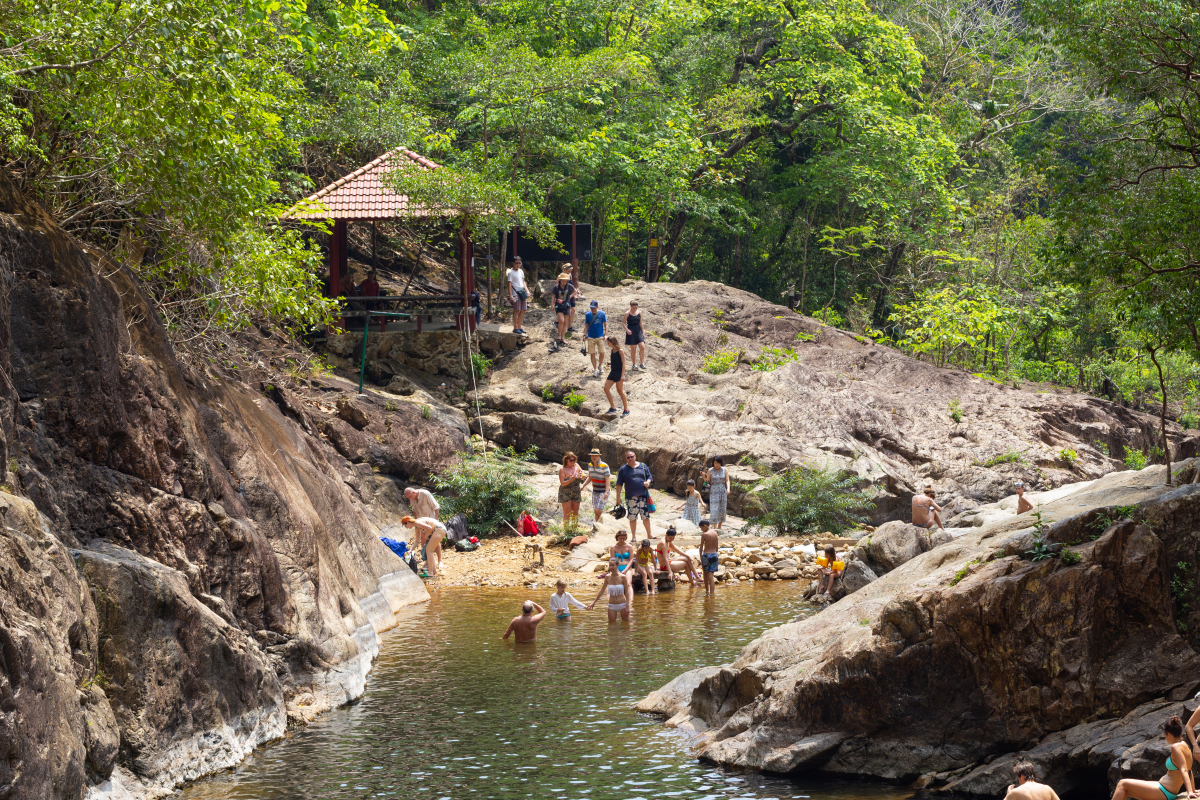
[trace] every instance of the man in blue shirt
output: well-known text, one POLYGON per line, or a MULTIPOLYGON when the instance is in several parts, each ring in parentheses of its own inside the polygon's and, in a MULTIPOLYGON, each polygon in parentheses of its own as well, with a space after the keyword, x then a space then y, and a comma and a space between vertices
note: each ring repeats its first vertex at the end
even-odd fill
POLYGON ((642 518, 647 538, 651 537, 651 527, 648 506, 650 502, 649 488, 653 478, 648 466, 638 462, 634 451, 626 451, 624 464, 617 473, 616 486, 616 504, 620 505, 622 490, 626 489, 628 518, 632 536, 636 534, 636 521, 639 516, 642 518))
POLYGON ((601 376, 605 353, 605 339, 607 335, 607 318, 605 313, 599 309, 598 301, 592 300, 590 304, 590 310, 585 316, 585 323, 587 327, 587 346, 586 350, 594 370, 593 375, 598 378, 601 376))

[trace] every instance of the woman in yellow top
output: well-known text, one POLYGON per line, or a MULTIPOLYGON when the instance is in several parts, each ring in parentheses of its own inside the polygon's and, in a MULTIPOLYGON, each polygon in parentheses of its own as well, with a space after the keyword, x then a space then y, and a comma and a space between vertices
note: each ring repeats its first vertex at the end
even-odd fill
POLYGON ((654 552, 650 539, 644 539, 637 550, 635 568, 642 579, 645 590, 648 594, 657 594, 657 588, 656 573, 654 561, 654 552))

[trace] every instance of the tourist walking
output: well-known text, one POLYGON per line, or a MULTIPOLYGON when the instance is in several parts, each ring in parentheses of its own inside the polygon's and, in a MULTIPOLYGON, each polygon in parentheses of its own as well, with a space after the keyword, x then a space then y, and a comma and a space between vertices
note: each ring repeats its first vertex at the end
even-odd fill
POLYGON ((565 340, 572 308, 571 303, 575 293, 575 288, 570 282, 570 273, 563 272, 558 275, 556 283, 552 290, 552 300, 556 316, 557 326, 557 336, 556 345, 563 348, 566 344, 565 340))
POLYGON ((638 463, 634 451, 627 451, 625 455, 626 463, 618 471, 616 482, 616 502, 620 504, 623 489, 627 499, 626 505, 631 535, 636 533, 636 521, 639 517, 643 520, 646 536, 651 538, 651 528, 649 516, 650 493, 649 488, 653 480, 649 467, 643 463, 638 463))
POLYGON ((514 256, 512 267, 507 271, 506 275, 510 299, 514 309, 513 326, 513 332, 524 334, 523 321, 528 308, 529 293, 523 270, 523 263, 520 256, 514 256))
POLYGON ((558 619, 567 619, 571 616, 570 605, 585 611, 588 607, 574 598, 570 593, 566 592, 566 584, 564 580, 558 579, 555 584, 556 590, 550 597, 549 605, 550 611, 554 612, 558 619))
MULTIPOLYGON (((575 333, 574 321, 576 313, 576 304, 578 300, 586 299, 579 288, 577 280, 570 279, 574 291, 570 300, 570 310, 568 318, 568 332, 575 333)), ((562 265, 562 271, 570 275, 573 271, 573 267, 569 262, 562 265)))
POLYGON ((715 596, 716 573, 719 569, 719 553, 718 534, 717 529, 701 533, 700 550, 700 558, 706 595, 715 596))
POLYGON ((681 507, 681 517, 695 525, 698 526, 702 517, 701 508, 707 508, 703 502, 701 493, 696 487, 695 480, 689 479, 687 482, 685 492, 685 500, 681 507))
POLYGON ((1017 783, 1009 786, 1006 795, 1006 800, 1059 800, 1058 796, 1051 787, 1036 780, 1037 774, 1036 768, 1031 762, 1023 761, 1014 765, 1013 770, 1017 783))
POLYGON ((677 547, 675 540, 678 533, 673 526, 667 529, 663 540, 659 542, 656 548, 659 569, 667 572, 673 582, 675 571, 684 571, 688 576, 689 583, 694 586, 700 584, 700 579, 696 572, 696 565, 693 559, 677 547))
POLYGON ((532 600, 525 600, 522 606, 522 615, 513 618, 501 639, 506 640, 511 634, 515 634, 515 643, 533 643, 536 638, 536 627, 546 615, 546 611, 532 600))
POLYGON ((608 336, 607 329, 607 318, 605 312, 599 309, 599 302, 593 299, 589 305, 591 310, 585 315, 586 337, 586 352, 593 368, 593 377, 599 378, 602 374, 605 352, 605 340, 608 336))
POLYGON ((592 610, 607 590, 608 596, 608 623, 615 622, 618 616, 628 622, 630 618, 629 600, 631 592, 627 593, 625 580, 618 571, 616 559, 609 559, 609 569, 605 576, 605 579, 592 603, 587 606, 588 610, 592 610))
POLYGON ((409 487, 404 490, 405 497, 408 501, 414 517, 427 517, 435 519, 439 519, 440 506, 432 494, 427 489, 421 488, 409 487))
POLYGON ((624 417, 630 414, 629 406, 624 387, 626 367, 625 358, 620 345, 615 337, 608 337, 607 342, 610 348, 611 356, 611 363, 610 370, 604 385, 604 391, 610 406, 605 414, 613 414, 617 413, 611 390, 615 387, 622 403, 623 412, 620 416, 624 417))
POLYGON ((943 509, 935 501, 935 492, 932 486, 925 486, 922 495, 914 495, 912 502, 912 525, 929 529, 936 525, 944 530, 940 514, 943 509))
POLYGON ((727 513, 727 503, 730 486, 730 478, 722 457, 718 456, 713 458, 711 468, 705 473, 705 477, 709 484, 709 518, 716 530, 720 531, 726 519, 727 513))
POLYGON ((569 452, 564 455, 563 465, 558 472, 559 485, 558 494, 558 501, 563 507, 563 526, 565 531, 572 524, 578 525, 578 513, 581 500, 581 486, 588 481, 588 474, 583 471, 577 462, 577 458, 574 453, 569 452))
POLYGON ((1193 755, 1191 750, 1183 740, 1184 726, 1179 716, 1172 716, 1163 726, 1164 735, 1169 748, 1169 754, 1165 763, 1166 773, 1156 782, 1131 779, 1123 779, 1119 781, 1111 800, 1125 800, 1130 797, 1139 800, 1174 800, 1185 793, 1190 799, 1196 793, 1192 775, 1193 755))
POLYGON ((601 453, 596 447, 589 452, 589 462, 588 473, 591 483, 591 496, 595 522, 599 522, 609 496, 609 482, 611 471, 608 465, 601 460, 601 453))
POLYGON ((437 577, 442 568, 442 556, 441 547, 442 541, 448 532, 444 525, 436 519, 428 517, 415 518, 411 516, 404 516, 400 523, 413 531, 417 542, 416 550, 422 553, 425 561, 426 571, 422 573, 420 577, 437 577))
POLYGON ((638 369, 645 370, 645 339, 641 316, 637 300, 632 300, 630 304, 630 308, 624 318, 626 334, 625 344, 629 347, 630 369, 638 369), (640 351, 640 363, 636 356, 640 351))

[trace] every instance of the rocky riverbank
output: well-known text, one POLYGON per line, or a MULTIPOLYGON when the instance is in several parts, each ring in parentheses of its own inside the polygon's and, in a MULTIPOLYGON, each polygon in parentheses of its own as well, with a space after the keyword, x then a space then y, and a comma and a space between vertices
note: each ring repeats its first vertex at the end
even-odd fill
POLYGON ((785 773, 813 772, 903 780, 952 792, 998 794, 1012 781, 1008 771, 1015 759, 1028 757, 1040 764, 1061 794, 1073 789, 1107 790, 1118 777, 1157 778, 1165 752, 1157 727, 1166 716, 1191 709, 1200 681, 1200 609, 1189 594, 1200 576, 1200 470, 1190 460, 1176 465, 1177 486, 1166 486, 1164 467, 1117 473, 1061 490, 1024 515, 1006 514, 908 558, 811 618, 777 628, 749 644, 734 662, 685 674, 641 702, 640 710, 669 717, 669 724, 695 732, 698 756, 721 764, 785 773))

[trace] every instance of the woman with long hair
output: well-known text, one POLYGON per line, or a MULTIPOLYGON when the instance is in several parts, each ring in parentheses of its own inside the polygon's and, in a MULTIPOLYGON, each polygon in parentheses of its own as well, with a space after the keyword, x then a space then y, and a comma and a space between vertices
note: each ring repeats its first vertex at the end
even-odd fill
POLYGON ((581 501, 581 485, 588 480, 588 476, 578 464, 576 455, 572 452, 567 452, 563 459, 563 465, 558 472, 559 485, 558 494, 558 500, 563 509, 563 521, 564 531, 571 524, 578 524, 578 514, 581 501))
POLYGON ((615 337, 610 336, 606 339, 611 351, 611 362, 610 371, 604 385, 604 391, 607 399, 610 404, 607 414, 613 414, 617 412, 611 391, 615 385, 622 402, 623 412, 622 417, 628 416, 630 412, 628 402, 624 388, 626 369, 626 361, 620 344, 615 337))

